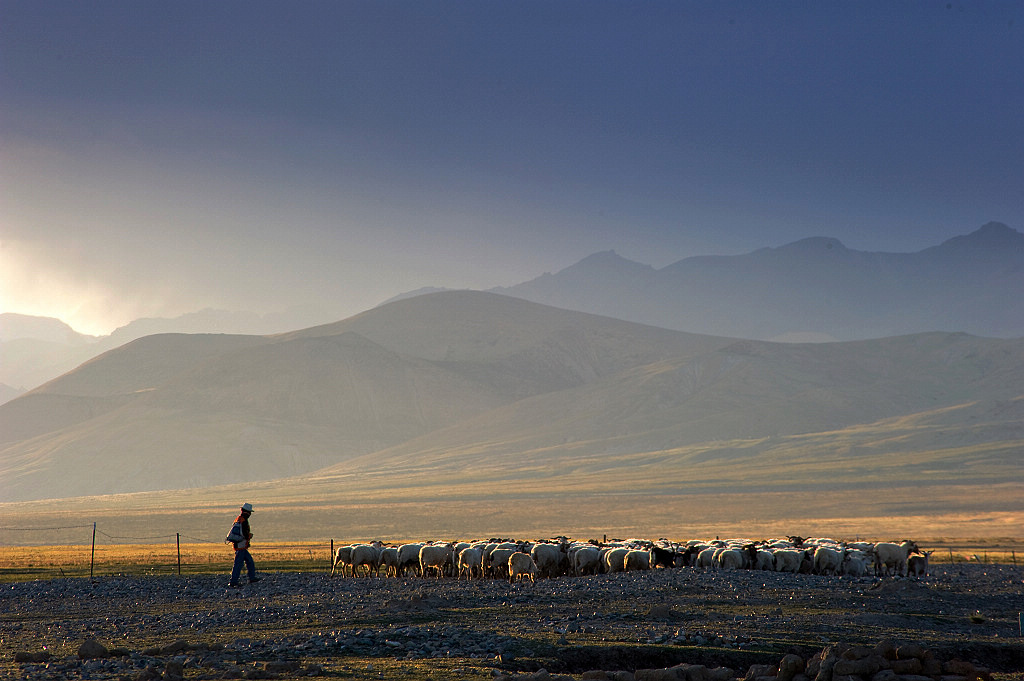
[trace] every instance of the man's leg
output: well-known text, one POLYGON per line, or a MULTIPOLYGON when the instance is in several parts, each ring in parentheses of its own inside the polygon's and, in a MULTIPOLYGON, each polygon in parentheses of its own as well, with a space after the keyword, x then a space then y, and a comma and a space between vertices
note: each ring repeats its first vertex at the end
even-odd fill
MULTIPOLYGON (((229 586, 237 586, 240 577, 242 566, 245 561, 244 559, 248 554, 248 552, 243 550, 236 550, 234 560, 229 586)), ((251 556, 249 560, 251 561, 251 556)))
POLYGON ((254 561, 249 551, 244 549, 244 558, 247 570, 248 579, 250 583, 258 581, 254 561))

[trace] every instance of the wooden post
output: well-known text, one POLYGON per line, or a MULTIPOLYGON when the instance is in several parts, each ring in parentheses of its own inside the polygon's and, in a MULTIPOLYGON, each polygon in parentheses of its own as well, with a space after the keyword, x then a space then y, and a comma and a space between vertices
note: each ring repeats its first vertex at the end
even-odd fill
POLYGON ((92 580, 94 575, 95 548, 96 536, 96 522, 93 523, 92 541, 92 545, 90 565, 90 580, 92 580))
POLYGON ((951 548, 949 548, 950 564, 953 564, 954 562, 953 553, 951 548))
POLYGON ((330 557, 328 563, 333 571, 334 558, 335 554, 334 543, 333 537, 331 540, 331 550, 330 557))
POLYGON ((1011 557, 1013 565, 1016 566, 1016 564, 1015 551, 1011 551, 1011 557))
POLYGON ((177 560, 177 564, 178 576, 182 575, 181 574, 181 563, 180 540, 180 533, 176 533, 177 560))

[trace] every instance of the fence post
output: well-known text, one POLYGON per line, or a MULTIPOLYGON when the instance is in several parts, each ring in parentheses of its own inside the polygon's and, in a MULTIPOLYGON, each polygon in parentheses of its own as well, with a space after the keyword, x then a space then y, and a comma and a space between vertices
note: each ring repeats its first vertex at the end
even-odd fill
POLYGON ((332 537, 331 542, 331 550, 330 557, 328 562, 331 568, 333 569, 334 559, 335 554, 334 545, 334 541, 332 537))
POLYGON ((93 524, 92 540, 92 544, 90 566, 90 580, 92 580, 94 575, 95 548, 96 536, 96 521, 93 524))
POLYGON ((182 575, 181 574, 181 563, 180 540, 180 532, 176 534, 177 559, 178 576, 182 575))

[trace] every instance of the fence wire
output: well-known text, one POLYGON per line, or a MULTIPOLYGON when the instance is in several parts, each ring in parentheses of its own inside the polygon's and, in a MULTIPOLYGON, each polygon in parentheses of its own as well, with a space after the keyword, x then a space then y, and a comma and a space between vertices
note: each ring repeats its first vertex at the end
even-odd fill
POLYGON ((97 529, 97 534, 101 535, 107 539, 116 540, 145 541, 149 541, 161 539, 168 540, 175 539, 180 536, 176 534, 168 535, 144 536, 116 536, 108 534, 101 530, 97 529))
POLYGON ((94 527, 91 523, 87 525, 57 526, 53 527, 0 527, 0 531, 52 531, 72 529, 81 529, 94 527))
MULTIPOLYGON (((113 527, 109 533, 95 523, 84 524, 24 526, 0 525, 0 532, 11 532, 9 544, 0 539, 0 582, 34 579, 115 577, 133 575, 203 574, 218 571, 217 565, 230 565, 232 551, 225 545, 224 540, 179 533, 149 534, 118 533, 113 527), (22 532, 40 534, 28 544, 21 542, 22 532), (60 547, 60 551, 40 550, 41 547, 60 547), (49 542, 46 533, 53 533, 49 542), (78 532, 92 529, 88 534, 78 532)), ((267 545, 263 557, 273 568, 286 570, 319 570, 332 563, 333 556, 328 555, 328 545, 334 546, 330 539, 320 543, 274 543, 267 545)))

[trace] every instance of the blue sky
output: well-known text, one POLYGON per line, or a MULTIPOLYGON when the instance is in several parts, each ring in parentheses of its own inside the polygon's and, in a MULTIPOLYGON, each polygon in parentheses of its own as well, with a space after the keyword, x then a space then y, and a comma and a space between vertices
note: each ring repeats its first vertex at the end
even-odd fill
POLYGON ((1024 4, 1013 2, 352 2, 0 2, 0 310, 61 317, 83 332, 104 333, 137 317, 174 315, 209 307, 272 313, 292 306, 320 308, 329 319, 360 312, 397 293, 425 286, 486 288, 517 283, 607 249, 658 268, 692 255, 741 253, 810 236, 834 236, 852 248, 875 251, 916 251, 996 220, 1024 230, 1024 4))

